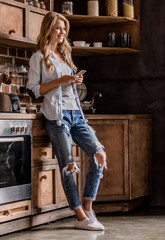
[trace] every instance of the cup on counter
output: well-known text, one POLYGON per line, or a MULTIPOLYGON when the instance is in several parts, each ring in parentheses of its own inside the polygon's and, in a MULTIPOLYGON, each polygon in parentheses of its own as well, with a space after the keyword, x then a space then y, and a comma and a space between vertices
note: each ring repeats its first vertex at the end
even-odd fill
POLYGON ((20 107, 20 113, 28 113, 26 111, 26 107, 20 107))
POLYGON ((131 35, 128 33, 121 33, 120 36, 120 47, 130 48, 131 44, 131 35))
POLYGON ((117 34, 115 32, 111 32, 110 34, 109 32, 109 37, 108 46, 111 47, 117 47, 118 43, 117 42, 117 34))
POLYGON ((93 42, 93 46, 96 47, 102 47, 102 42, 93 42))
POLYGON ((36 114, 37 113, 37 109, 36 105, 30 104, 29 103, 26 107, 27 114, 28 113, 35 113, 36 114))

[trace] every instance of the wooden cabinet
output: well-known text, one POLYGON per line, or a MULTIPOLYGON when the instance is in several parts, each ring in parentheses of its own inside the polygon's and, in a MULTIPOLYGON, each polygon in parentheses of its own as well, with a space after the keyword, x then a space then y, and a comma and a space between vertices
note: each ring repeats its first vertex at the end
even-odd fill
MULTIPOLYGON (((0 1, 0 44, 2 44, 6 46, 20 47, 25 48, 35 48, 36 42, 37 37, 39 33, 41 23, 44 16, 48 11, 31 6, 30 6, 24 3, 27 1, 1 0, 0 1)), ((47 8, 50 9, 50 7, 47 8)))
MULTIPOLYGON (((58 166, 57 159, 53 151, 49 138, 45 132, 44 127, 44 121, 41 119, 37 120, 33 120, 32 123, 32 190, 33 194, 32 199, 32 213, 34 214, 62 208, 69 206, 62 187, 60 171, 58 166)), ((73 153, 74 159, 79 168, 81 168, 81 152, 77 145, 73 141, 73 153)), ((76 184, 81 197, 81 176, 79 172, 74 174, 76 184)), ((68 212, 67 215, 68 217, 68 212)))
POLYGON ((48 165, 44 166, 38 167, 33 167, 32 170, 32 183, 33 207, 33 213, 47 211, 53 209, 55 209, 57 205, 58 183, 58 172, 57 165, 48 165))
MULTIPOLYGON (((118 0, 119 6, 119 16, 117 17, 106 16, 105 3, 100 1, 100 16, 95 17, 87 15, 87 1, 82 1, 74 2, 74 15, 65 15, 70 22, 71 27, 69 37, 70 41, 83 40, 91 44, 90 47, 73 47, 73 56, 88 56, 98 54, 106 55, 113 54, 127 54, 139 52, 140 48, 140 0, 134 0, 135 18, 133 19, 122 16, 122 0, 118 0), (131 48, 113 47, 108 47, 108 32, 116 32, 117 35, 124 32, 131 34, 131 48), (97 42, 96 41, 103 42, 103 48, 93 47, 93 42, 97 42)), ((31 48, 35 48, 37 37, 39 33, 41 23, 44 16, 48 11, 53 11, 61 12, 61 5, 64 0, 56 1, 44 1, 46 5, 46 10, 27 5, 25 0, 0 0, 0 44, 8 45, 18 47, 31 48)))
POLYGON ((46 13, 45 12, 47 11, 39 9, 38 9, 34 7, 29 7, 28 10, 28 29, 29 27, 28 31, 30 40, 31 40, 35 42, 37 41, 37 37, 38 37, 40 31, 40 27, 43 19, 46 13))
POLYGON ((12 36, 20 37, 24 37, 25 21, 24 14, 25 16, 25 9, 18 5, 11 5, 6 1, 0 3, 0 32, 5 34, 9 34, 12 36))
MULTIPOLYGON (((100 184, 96 201, 95 209, 98 211, 124 211, 136 206, 142 202, 142 198, 151 194, 151 173, 152 151, 152 120, 151 116, 145 115, 107 115, 87 115, 87 119, 89 120, 89 124, 96 130, 96 134, 100 142, 104 145, 107 156, 108 169, 104 171, 104 176, 100 184), (99 207, 102 202, 104 202, 103 208, 99 207)), ((88 166, 87 161, 84 161, 84 172, 86 176, 88 166)))

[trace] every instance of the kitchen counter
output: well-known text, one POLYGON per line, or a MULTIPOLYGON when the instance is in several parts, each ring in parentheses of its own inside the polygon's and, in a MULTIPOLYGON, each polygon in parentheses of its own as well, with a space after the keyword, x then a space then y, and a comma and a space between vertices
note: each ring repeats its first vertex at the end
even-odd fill
MULTIPOLYGON (((131 120, 142 119, 145 117, 149 117, 151 118, 154 116, 150 114, 85 114, 85 118, 90 119, 127 119, 131 120)), ((43 117, 44 116, 40 113, 36 114, 22 113, 0 113, 0 119, 42 119, 43 117)))
POLYGON ((15 119, 41 119, 43 117, 42 114, 37 114, 21 113, 0 113, 0 119, 6 119, 4 120, 10 119, 8 120, 12 119, 10 120, 15 119))

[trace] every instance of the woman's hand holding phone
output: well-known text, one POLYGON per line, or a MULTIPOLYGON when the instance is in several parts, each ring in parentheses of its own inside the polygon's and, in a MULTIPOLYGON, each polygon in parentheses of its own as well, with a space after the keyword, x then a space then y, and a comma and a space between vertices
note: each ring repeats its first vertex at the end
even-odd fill
POLYGON ((79 71, 79 72, 75 74, 75 84, 77 85, 82 83, 83 81, 83 75, 86 71, 87 70, 83 70, 79 71))

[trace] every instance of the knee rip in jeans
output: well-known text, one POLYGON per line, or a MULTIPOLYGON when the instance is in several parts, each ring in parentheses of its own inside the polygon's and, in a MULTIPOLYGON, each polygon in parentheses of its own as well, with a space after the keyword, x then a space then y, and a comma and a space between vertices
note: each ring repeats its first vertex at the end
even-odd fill
MULTIPOLYGON (((98 156, 95 156, 99 153, 104 153, 104 151, 99 152, 101 151, 97 152, 94 154, 94 161, 97 167, 97 169, 100 167, 102 167, 106 169, 107 169, 106 154, 105 156, 101 156, 102 160, 101 158, 102 161, 101 162, 102 162, 104 163, 100 163, 100 160, 99 158, 98 160, 98 156)), ((100 177, 101 178, 103 178, 103 174, 101 172, 100 177)))
MULTIPOLYGON (((64 176, 64 172, 67 176, 70 174, 76 172, 78 173, 80 170, 77 165, 76 162, 71 162, 73 163, 69 163, 63 168, 62 173, 64 176)), ((71 156, 69 156, 69 159, 73 157, 71 156)))

